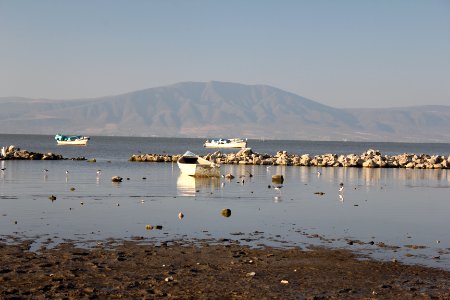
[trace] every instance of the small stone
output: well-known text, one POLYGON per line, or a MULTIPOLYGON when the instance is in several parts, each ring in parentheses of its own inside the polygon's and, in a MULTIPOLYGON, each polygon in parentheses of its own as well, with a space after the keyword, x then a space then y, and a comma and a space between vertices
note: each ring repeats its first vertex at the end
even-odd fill
POLYGON ((288 280, 281 280, 281 284, 288 284, 289 283, 288 280))
POLYGON ((122 180, 122 177, 118 176, 113 176, 111 180, 113 181, 111 182, 122 182, 123 178, 122 180))
POLYGON ((254 272, 250 272, 245 275, 248 277, 253 277, 257 274, 254 272))
POLYGON ((174 278, 171 276, 167 277, 165 279, 166 282, 170 282, 174 281, 174 278))
POLYGON ((231 216, 231 210, 229 209, 222 209, 221 213, 223 215, 221 216, 227 217, 227 218, 231 216))
POLYGON ((49 197, 49 198, 52 202, 56 200, 56 196, 52 195, 50 196, 49 197))
POLYGON ((148 226, 147 224, 145 228, 147 229, 145 230, 152 230, 153 228, 153 226, 148 224, 148 226))
POLYGON ((280 174, 276 174, 278 175, 273 175, 272 178, 272 182, 275 183, 279 184, 283 184, 284 180, 284 176, 280 174))
POLYGON ((75 191, 75 189, 76 188, 72 187, 71 186, 70 191, 75 191))
POLYGON ((184 214, 181 212, 179 212, 178 217, 180 220, 184 218, 184 214))

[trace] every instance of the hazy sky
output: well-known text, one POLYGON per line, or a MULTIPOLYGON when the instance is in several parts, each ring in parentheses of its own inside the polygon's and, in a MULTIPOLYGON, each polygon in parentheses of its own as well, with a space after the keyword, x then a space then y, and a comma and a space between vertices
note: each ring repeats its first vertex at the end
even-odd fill
POLYGON ((112 95, 185 81, 223 81, 250 84, 265 84, 280 88, 334 107, 385 107, 430 104, 450 105, 450 0, 356 0, 352 1, 250 0, 182 0, 178 1, 58 0, 0 0, 0 96, 16 96, 59 99, 94 97, 112 95))

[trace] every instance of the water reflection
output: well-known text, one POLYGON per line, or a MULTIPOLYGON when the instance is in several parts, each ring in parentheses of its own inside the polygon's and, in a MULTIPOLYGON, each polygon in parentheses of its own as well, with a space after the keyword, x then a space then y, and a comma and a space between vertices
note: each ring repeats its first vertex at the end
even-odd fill
POLYGON ((221 184, 219 178, 215 178, 201 177, 198 178, 186 175, 180 174, 177 180, 177 187, 178 195, 183 196, 194 197, 196 194, 198 192, 207 190, 212 191, 220 189, 221 184))
MULTIPOLYGON (((450 182, 450 170, 436 169, 413 169, 393 168, 389 169, 385 168, 322 168, 314 169, 306 167, 299 167, 300 178, 301 182, 306 183, 310 182, 314 179, 320 178, 329 182, 352 182, 362 186, 371 186, 394 185, 401 186, 408 185, 415 186, 430 185, 436 187, 447 187, 450 182), (320 172, 321 176, 317 176, 318 172, 320 172)), ((291 172, 297 168, 293 168, 289 171, 291 172)))

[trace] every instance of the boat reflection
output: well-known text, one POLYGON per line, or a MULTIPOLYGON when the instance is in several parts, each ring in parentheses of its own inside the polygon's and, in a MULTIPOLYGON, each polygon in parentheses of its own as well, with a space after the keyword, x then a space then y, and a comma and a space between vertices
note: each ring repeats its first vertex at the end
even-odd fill
POLYGON ((177 190, 179 196, 190 196, 192 197, 196 195, 196 193, 207 190, 212 191, 220 189, 220 178, 210 177, 196 177, 180 174, 177 180, 177 190))

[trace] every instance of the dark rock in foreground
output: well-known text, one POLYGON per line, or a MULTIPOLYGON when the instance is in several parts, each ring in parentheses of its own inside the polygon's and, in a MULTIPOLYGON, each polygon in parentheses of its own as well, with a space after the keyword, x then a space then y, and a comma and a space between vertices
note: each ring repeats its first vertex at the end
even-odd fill
POLYGON ((313 249, 303 250, 298 248, 288 249, 263 248, 256 249, 233 243, 216 245, 205 243, 198 245, 175 241, 159 244, 142 244, 144 237, 135 242, 118 243, 105 241, 90 249, 77 248, 72 244, 65 243, 49 249, 44 247, 36 252, 30 251, 31 241, 10 245, 0 242, 0 299, 197 299, 449 299, 449 271, 406 265, 400 263, 362 259, 346 250, 313 249))

